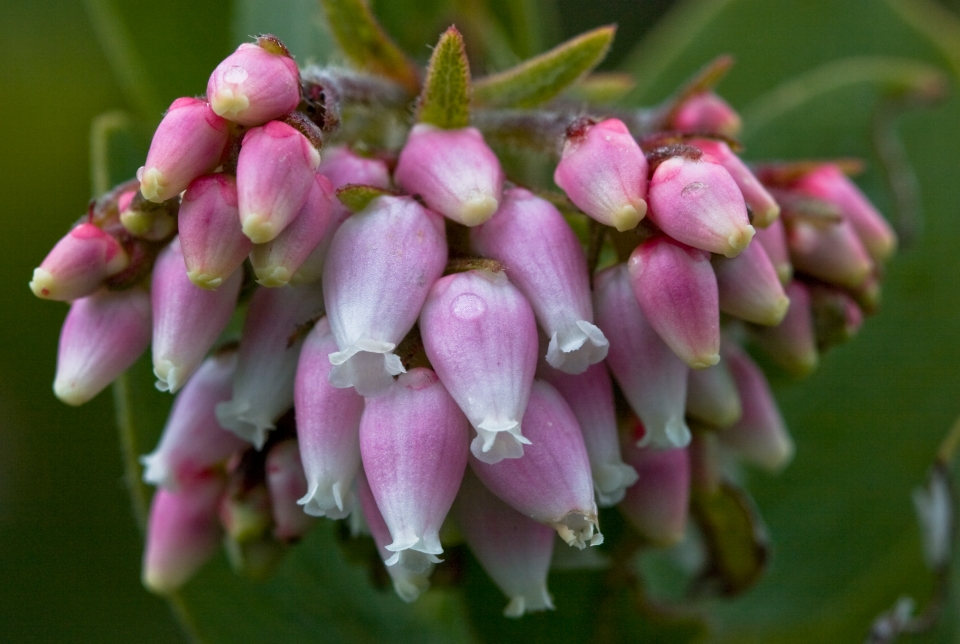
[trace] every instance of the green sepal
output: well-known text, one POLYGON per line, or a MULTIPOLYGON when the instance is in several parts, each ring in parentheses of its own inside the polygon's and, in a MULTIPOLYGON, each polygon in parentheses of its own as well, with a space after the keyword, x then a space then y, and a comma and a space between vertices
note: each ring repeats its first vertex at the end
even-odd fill
POLYGON ((451 26, 441 37, 431 56, 422 92, 418 102, 417 121, 445 129, 457 129, 469 126, 469 106, 471 94, 471 82, 469 65, 462 36, 455 26, 451 26))
POLYGON ((391 191, 373 186, 358 184, 347 184, 337 189, 335 194, 342 204, 355 213, 363 210, 374 200, 382 196, 394 194, 391 191))
POLYGON ((474 99, 477 104, 500 107, 530 108, 538 106, 554 98, 597 66, 606 57, 617 28, 610 24, 582 34, 562 44, 511 69, 478 80, 474 86, 474 99))

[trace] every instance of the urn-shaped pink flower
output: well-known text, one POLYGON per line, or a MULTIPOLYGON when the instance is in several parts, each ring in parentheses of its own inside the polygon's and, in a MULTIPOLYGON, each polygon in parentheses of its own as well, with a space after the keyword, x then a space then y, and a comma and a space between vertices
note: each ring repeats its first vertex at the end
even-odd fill
POLYGON ((284 115, 295 109, 300 101, 299 72, 295 61, 284 52, 273 51, 254 43, 245 43, 218 65, 208 80, 206 95, 214 112, 227 119, 245 126, 257 126, 284 115))
POLYGON ((178 215, 179 238, 190 281, 201 288, 216 289, 233 275, 240 267, 254 245, 243 233, 239 217, 236 181, 231 175, 215 174, 201 177, 192 181, 183 198, 178 215))
POLYGON ((38 298, 62 301, 69 301, 92 295, 101 285, 105 279, 124 270, 129 264, 128 255, 116 239, 93 224, 83 223, 74 228, 56 244, 33 274, 29 287, 38 298))

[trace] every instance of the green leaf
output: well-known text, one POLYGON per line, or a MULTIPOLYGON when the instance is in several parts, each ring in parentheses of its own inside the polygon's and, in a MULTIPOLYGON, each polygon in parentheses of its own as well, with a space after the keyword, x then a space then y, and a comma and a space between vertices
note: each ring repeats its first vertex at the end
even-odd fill
POLYGON ((268 33, 277 36, 297 59, 300 64, 312 61, 323 62, 327 60, 335 48, 324 21, 319 2, 315 0, 277 0, 267 3, 257 0, 234 0, 233 6, 231 30, 235 44, 247 42, 256 35, 268 33))
POLYGON ((598 104, 606 104, 615 102, 623 98, 635 87, 636 83, 631 75, 620 72, 592 73, 571 86, 565 93, 572 100, 598 104))
POLYGON ((336 195, 340 202, 355 213, 363 210, 375 199, 382 196, 392 194, 390 191, 373 186, 354 184, 347 184, 336 189, 336 195))
POLYGON ((554 98, 599 64, 605 56, 611 44, 616 30, 615 26, 606 26, 587 32, 513 68, 478 80, 474 85, 474 100, 480 105, 525 108, 538 106, 554 98))
POLYGON ((423 89, 419 99, 417 118, 418 122, 430 124, 445 129, 454 129, 466 127, 469 123, 469 109, 471 89, 470 70, 462 36, 456 28, 451 26, 441 37, 431 57, 427 71, 423 89))
POLYGON ((341 50, 351 63, 366 71, 392 79, 407 89, 412 95, 419 90, 419 72, 413 64, 399 48, 393 43, 376 20, 365 0, 320 0, 325 12, 328 25, 341 50))

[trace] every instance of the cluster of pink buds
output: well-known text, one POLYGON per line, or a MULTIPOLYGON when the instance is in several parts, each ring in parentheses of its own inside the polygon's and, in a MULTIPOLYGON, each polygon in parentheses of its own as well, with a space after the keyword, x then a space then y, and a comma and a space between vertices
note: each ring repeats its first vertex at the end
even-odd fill
POLYGON ((511 182, 480 129, 413 123, 400 149, 336 139, 338 123, 315 108, 321 74, 301 74, 284 46, 266 35, 234 52, 212 72, 204 99, 180 98, 165 113, 136 180, 105 194, 36 269, 31 287, 39 297, 72 302, 61 336, 54 393, 68 404, 83 404, 107 386, 151 346, 157 389, 178 394, 158 448, 144 459, 144 480, 158 487, 150 514, 143 574, 146 587, 164 593, 183 585, 226 539, 229 558, 241 571, 264 569, 324 516, 369 531, 399 596, 410 602, 424 592, 446 549, 464 542, 509 600, 506 615, 554 608, 546 584, 554 549, 602 545, 599 508, 617 508, 642 538, 654 545, 674 545, 686 534, 691 493, 702 459, 690 455, 698 435, 714 436, 723 450, 772 470, 788 462, 794 448, 764 374, 741 345, 746 342, 796 374, 810 372, 821 349, 851 337, 876 306, 882 265, 897 244, 892 230, 836 163, 746 165, 735 152, 740 117, 712 91, 686 97, 654 131, 638 135, 618 115, 570 119, 553 179, 563 192, 511 182), (243 320, 239 341, 224 332, 233 318, 243 320))

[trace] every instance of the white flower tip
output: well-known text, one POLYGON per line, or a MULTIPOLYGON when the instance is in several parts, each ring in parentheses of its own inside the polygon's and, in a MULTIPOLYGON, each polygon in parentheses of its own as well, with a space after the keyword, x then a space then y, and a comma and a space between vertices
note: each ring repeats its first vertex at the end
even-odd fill
POLYGON ((766 228, 779 218, 781 210, 779 205, 771 201, 768 205, 762 208, 756 208, 753 212, 753 220, 756 225, 761 228, 766 228))
POLYGON ((560 537, 569 545, 583 550, 587 545, 595 546, 603 543, 603 537, 599 530, 595 511, 588 515, 580 511, 571 511, 560 522, 552 524, 560 537))
POLYGON ((167 359, 154 360, 154 374, 157 379, 155 385, 156 389, 162 392, 176 393, 183 385, 186 381, 186 377, 184 377, 184 370, 178 367, 171 361, 167 359))
POLYGON ((762 322, 769 326, 779 326, 783 320, 789 308, 790 302, 789 297, 784 294, 777 298, 776 302, 771 305, 768 311, 769 317, 762 322))
POLYGON ((161 204, 164 200, 166 190, 168 189, 163 174, 159 169, 155 168, 141 168, 141 172, 137 172, 141 182, 140 189, 142 196, 149 201, 161 204))
POLYGON ((327 489, 321 488, 318 482, 313 481, 306 495, 296 502, 302 506, 305 513, 311 516, 320 517, 326 517, 332 519, 342 519, 350 515, 354 507, 354 499, 349 489, 346 495, 341 494, 341 482, 337 481, 327 489))
MULTIPOLYGON (((409 548, 397 551, 383 563, 388 566, 392 566, 399 565, 399 567, 411 573, 420 574, 427 573, 434 564, 443 562, 435 554, 422 552, 409 548)), ((390 546, 385 547, 390 550, 390 546)))
POLYGON ((54 276, 47 270, 38 267, 34 269, 32 280, 29 284, 31 290, 37 298, 50 299, 55 296, 56 286, 54 276))
POLYGON ((546 358, 549 365, 563 372, 573 374, 580 374, 587 370, 591 365, 599 362, 606 358, 609 348, 609 343, 602 331, 593 324, 584 320, 579 320, 573 325, 568 326, 552 334, 548 347, 546 358))
POLYGON ((242 224, 242 231, 254 244, 262 244, 273 240, 279 233, 271 219, 265 215, 257 213, 248 213, 243 217, 242 224))
POLYGON ((128 210, 120 213, 120 222, 127 231, 136 236, 140 236, 145 235, 151 231, 152 227, 153 219, 141 212, 132 210, 128 210))
POLYGON ((775 269, 778 277, 782 285, 785 286, 791 282, 793 277, 793 268, 791 263, 787 262, 783 262, 776 264, 775 269))
POLYGON ((215 414, 221 426, 254 445, 257 450, 261 450, 266 441, 267 435, 275 426, 270 419, 258 418, 255 410, 251 410, 249 402, 245 400, 235 400, 217 403, 215 410, 215 414))
POLYGON ((695 356, 687 363, 690 368, 695 369, 705 369, 715 365, 720 361, 720 356, 718 352, 716 352, 709 354, 695 356))
POLYGON ((163 596, 171 594, 181 587, 185 581, 176 574, 165 574, 161 571, 148 567, 144 569, 141 580, 144 587, 149 591, 157 595, 163 596))
POLYGON ((532 589, 528 592, 515 595, 511 597, 510 601, 504 610, 504 616, 512 618, 518 618, 529 612, 534 612, 555 609, 550 595, 545 585, 538 586, 538 588, 532 589))
POLYGON ((499 205, 498 200, 491 195, 476 195, 464 201, 461 206, 460 211, 460 219, 462 224, 469 227, 477 226, 487 221, 496 211, 499 205))
POLYGON ((391 575, 395 592, 404 602, 411 603, 430 588, 429 576, 431 569, 422 574, 411 573, 402 569, 398 569, 398 573, 393 572, 395 569, 388 569, 391 575))
POLYGON ((150 454, 141 456, 139 460, 144 467, 142 479, 145 483, 174 492, 179 488, 176 478, 159 451, 156 451, 150 454))
POLYGON ((406 372, 399 357, 390 352, 396 347, 393 343, 362 339, 357 341, 347 349, 329 354, 329 360, 333 366, 328 377, 330 384, 337 388, 347 388, 354 387, 359 394, 365 397, 372 397, 383 393, 394 383, 393 376, 406 372))
POLYGON ((219 116, 232 120, 249 107, 249 99, 243 91, 242 86, 234 85, 231 87, 221 87, 214 92, 209 98, 211 109, 219 116))
POLYGON ((612 225, 620 232, 623 232, 634 229, 644 217, 646 215, 647 205, 645 201, 641 200, 635 204, 626 204, 614 210, 610 216, 612 225))
POLYGON ((638 475, 635 469, 631 466, 621 462, 603 464, 593 468, 594 487, 599 507, 612 507, 623 499, 627 488, 631 487, 638 479, 638 475))
POLYGON ((291 281, 292 275, 289 269, 281 266, 274 266, 269 265, 260 267, 255 270, 257 281, 260 285, 267 287, 280 287, 285 286, 291 281))
POLYGON ((222 276, 219 276, 197 270, 187 271, 187 275, 190 281, 197 287, 207 290, 215 290, 220 286, 221 286, 224 280, 222 276))
POLYGON ((691 432, 682 416, 674 416, 659 425, 652 423, 644 423, 647 430, 642 438, 636 442, 637 447, 644 447, 649 446, 658 449, 682 448, 687 446, 691 439, 691 432))
POLYGON ((728 244, 728 248, 724 253, 725 256, 730 258, 738 256, 749 244, 755 234, 756 230, 753 226, 748 224, 748 225, 731 233, 727 240, 728 244))
POLYGON ((487 419, 476 427, 477 435, 471 443, 470 449, 474 456, 483 463, 494 464, 506 459, 523 457, 523 445, 531 444, 530 440, 522 436, 519 422, 512 420, 487 419))
POLYGON ((79 406, 91 400, 99 391, 91 391, 74 380, 57 377, 54 383, 53 388, 56 397, 66 404, 73 406, 79 406))

